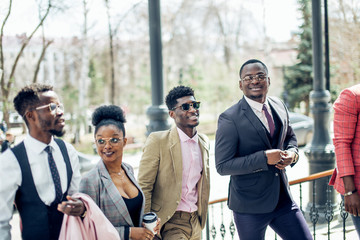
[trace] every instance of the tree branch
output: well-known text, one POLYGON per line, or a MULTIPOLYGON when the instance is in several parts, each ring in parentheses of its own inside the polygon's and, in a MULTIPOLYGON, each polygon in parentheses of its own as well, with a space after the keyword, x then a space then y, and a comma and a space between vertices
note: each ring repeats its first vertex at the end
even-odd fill
POLYGON ((45 15, 43 16, 38 24, 30 35, 30 36, 25 39, 17 56, 16 57, 11 70, 8 83, 7 84, 7 88, 6 90, 8 95, 8 89, 10 89, 13 77, 14 77, 15 71, 19 60, 25 48, 26 47, 33 36, 43 23, 46 18, 48 15, 52 6, 51 4, 51 0, 49 0, 45 15))
POLYGON ((53 40, 48 40, 50 41, 47 41, 45 45, 43 45, 42 51, 40 56, 36 65, 36 67, 33 79, 33 83, 36 83, 37 81, 38 71, 39 73, 41 63, 43 60, 45 56, 45 53, 47 49, 53 42, 53 40))
POLYGON ((9 8, 5 18, 3 22, 1 27, 0 38, 0 67, 2 70, 0 79, 1 79, 0 83, 2 90, 4 86, 4 64, 3 47, 3 33, 4 27, 10 15, 11 11, 12 4, 12 0, 9 0, 9 8))

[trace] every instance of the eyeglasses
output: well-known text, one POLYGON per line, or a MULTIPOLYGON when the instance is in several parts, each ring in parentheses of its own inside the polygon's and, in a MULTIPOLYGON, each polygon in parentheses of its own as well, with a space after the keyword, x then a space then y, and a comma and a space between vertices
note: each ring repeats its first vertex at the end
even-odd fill
POLYGON ((124 138, 98 138, 100 139, 96 139, 95 141, 97 145, 102 147, 106 145, 106 144, 108 141, 111 146, 115 146, 119 145, 120 141, 124 138))
POLYGON ((63 104, 49 103, 49 104, 41 106, 35 108, 36 110, 43 109, 48 107, 50 112, 51 112, 51 114, 55 115, 57 114, 59 110, 63 112, 64 112, 64 108, 63 104))
POLYGON ((265 81, 267 78, 267 76, 262 74, 257 74, 259 75, 250 75, 243 78, 242 77, 242 81, 247 82, 247 83, 251 82, 255 79, 260 82, 265 81))
POLYGON ((198 101, 194 101, 190 103, 185 103, 179 106, 173 108, 170 110, 176 110, 174 109, 179 108, 181 107, 183 111, 189 111, 191 106, 196 110, 198 110, 200 107, 200 102, 198 101))

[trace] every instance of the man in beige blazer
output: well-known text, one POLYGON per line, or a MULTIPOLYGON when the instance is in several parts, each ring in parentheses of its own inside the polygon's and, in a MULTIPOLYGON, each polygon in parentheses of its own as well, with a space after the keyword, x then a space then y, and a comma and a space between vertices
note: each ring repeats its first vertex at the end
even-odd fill
POLYGON ((160 232, 162 239, 171 240, 180 240, 184 239, 201 240, 201 229, 203 229, 206 221, 210 186, 209 165, 209 142, 206 136, 197 132, 196 127, 199 123, 199 112, 200 102, 195 100, 194 92, 191 88, 183 86, 179 86, 172 89, 166 97, 166 103, 169 110, 170 117, 174 119, 176 126, 166 131, 155 132, 149 135, 144 146, 142 158, 140 163, 138 181, 145 195, 145 212, 153 211, 161 218, 161 230, 160 232))

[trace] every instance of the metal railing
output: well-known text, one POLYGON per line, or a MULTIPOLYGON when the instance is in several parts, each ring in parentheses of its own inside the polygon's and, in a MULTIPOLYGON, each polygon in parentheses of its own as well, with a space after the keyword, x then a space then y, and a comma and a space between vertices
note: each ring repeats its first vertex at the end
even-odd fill
MULTIPOLYGON (((314 240, 321 236, 331 240, 331 236, 335 235, 331 229, 336 227, 342 231, 336 233, 334 240, 345 239, 348 235, 348 239, 351 239, 346 224, 351 227, 352 236, 357 236, 351 221, 347 222, 349 214, 344 209, 344 205, 342 200, 333 202, 331 199, 331 194, 333 190, 332 186, 327 185, 333 172, 333 169, 314 174, 307 177, 294 180, 289 182, 294 200, 298 204, 306 219, 313 236, 314 240), (303 194, 304 188, 308 188, 308 195, 313 195, 309 197, 315 200, 315 188, 320 186, 316 184, 327 184, 326 191, 327 198, 325 206, 317 206, 314 201, 305 199, 307 196, 303 194), (303 207, 305 200, 308 204, 305 212, 303 207)), ((206 240, 224 239, 238 239, 237 234, 231 210, 229 210, 226 203, 227 198, 222 198, 209 202, 208 216, 206 226, 205 228, 206 240)), ((274 239, 277 239, 277 235, 274 233, 274 239)))

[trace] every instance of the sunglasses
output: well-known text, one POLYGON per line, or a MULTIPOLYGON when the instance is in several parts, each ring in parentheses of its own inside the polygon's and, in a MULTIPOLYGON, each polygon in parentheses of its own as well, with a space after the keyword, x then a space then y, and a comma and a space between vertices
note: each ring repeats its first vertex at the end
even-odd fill
POLYGON ((61 112, 64 112, 64 108, 63 104, 49 103, 49 104, 41 106, 34 108, 37 110, 48 108, 51 113, 51 114, 56 115, 60 109, 61 112))
POLYGON ((185 103, 179 106, 173 108, 170 110, 174 110, 173 111, 178 108, 182 108, 183 111, 189 111, 191 106, 196 110, 198 110, 200 107, 200 102, 198 101, 194 101, 190 103, 185 103))
POLYGON ((100 139, 96 139, 95 141, 97 145, 102 147, 106 145, 106 144, 108 141, 111 146, 117 146, 123 138, 98 138, 100 139))
POLYGON ((267 78, 267 76, 262 74, 257 74, 259 75, 251 75, 247 76, 242 79, 244 82, 249 83, 253 81, 254 80, 256 80, 260 82, 265 81, 267 78))

